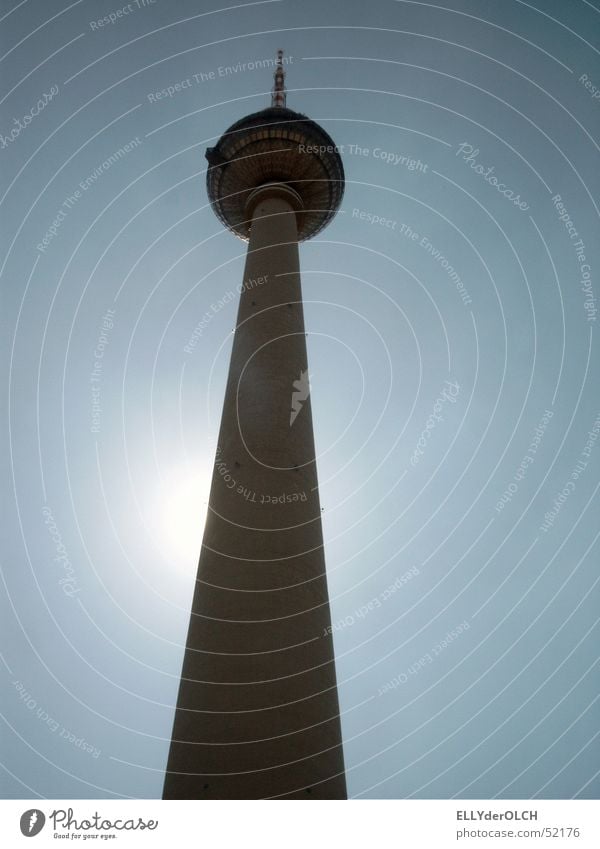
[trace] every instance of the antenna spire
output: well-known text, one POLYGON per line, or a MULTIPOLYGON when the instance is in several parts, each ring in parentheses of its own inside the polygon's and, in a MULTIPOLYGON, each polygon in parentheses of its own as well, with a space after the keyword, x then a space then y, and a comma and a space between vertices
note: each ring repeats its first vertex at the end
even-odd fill
POLYGON ((286 107, 285 72, 283 66, 283 50, 279 49, 277 52, 277 62, 274 74, 274 84, 272 92, 272 107, 286 107))

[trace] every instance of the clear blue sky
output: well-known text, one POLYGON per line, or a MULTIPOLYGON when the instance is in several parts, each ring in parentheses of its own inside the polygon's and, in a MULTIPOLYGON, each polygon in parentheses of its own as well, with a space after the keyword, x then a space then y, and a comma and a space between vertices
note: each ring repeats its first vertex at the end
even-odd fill
POLYGON ((204 150, 237 118, 268 105, 272 77, 264 60, 286 50, 289 106, 318 120, 342 148, 347 181, 342 210, 324 233, 301 248, 314 420, 349 792, 352 797, 597 798, 600 790, 598 676, 600 407, 597 314, 600 76, 600 10, 585 0, 396 2, 392 0, 270 0, 252 3, 166 2, 3 0, 0 120, 3 416, 2 663, 1 793, 5 797, 160 797, 231 343, 245 244, 224 231, 206 203, 204 150), (208 312, 210 317, 192 354, 185 350, 194 328, 208 312))

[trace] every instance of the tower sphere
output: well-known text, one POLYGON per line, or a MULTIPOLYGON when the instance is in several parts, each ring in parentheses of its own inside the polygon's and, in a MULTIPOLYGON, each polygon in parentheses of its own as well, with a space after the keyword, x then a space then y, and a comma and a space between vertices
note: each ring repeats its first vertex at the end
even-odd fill
POLYGON ((297 212, 299 241, 311 238, 328 224, 340 206, 344 190, 344 172, 341 157, 333 140, 320 126, 306 116, 279 105, 273 106, 249 115, 236 122, 224 133, 215 146, 205 151, 209 166, 207 173, 207 192, 214 212, 224 225, 244 240, 248 240, 251 220, 247 205, 251 193, 260 186, 271 183, 285 184, 299 196, 300 208, 297 212))

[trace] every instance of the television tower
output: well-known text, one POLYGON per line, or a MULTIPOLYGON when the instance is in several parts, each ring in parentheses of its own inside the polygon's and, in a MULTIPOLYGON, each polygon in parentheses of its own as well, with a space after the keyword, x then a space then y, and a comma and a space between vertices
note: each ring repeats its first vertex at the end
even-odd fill
POLYGON ((344 191, 344 168, 333 140, 318 124, 287 108, 283 52, 279 50, 271 106, 236 121, 208 151, 207 190, 213 210, 226 228, 249 242, 219 436, 163 794, 164 799, 345 799, 346 787, 310 399, 298 245, 324 228, 338 210, 344 191))

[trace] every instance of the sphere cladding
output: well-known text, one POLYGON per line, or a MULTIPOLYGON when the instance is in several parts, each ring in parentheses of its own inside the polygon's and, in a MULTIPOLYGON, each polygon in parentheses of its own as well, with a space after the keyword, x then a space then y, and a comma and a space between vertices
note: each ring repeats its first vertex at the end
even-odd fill
POLYGON ((271 182, 281 182, 293 188, 302 198, 304 210, 298 217, 298 241, 309 239, 325 227, 337 212, 343 198, 345 178, 341 157, 333 140, 321 127, 306 116, 283 107, 271 107, 247 116, 233 124, 222 136, 215 147, 207 149, 206 155, 209 165, 207 172, 207 192, 214 212, 224 225, 243 240, 249 240, 250 223, 245 208, 249 194, 260 185, 271 182))

